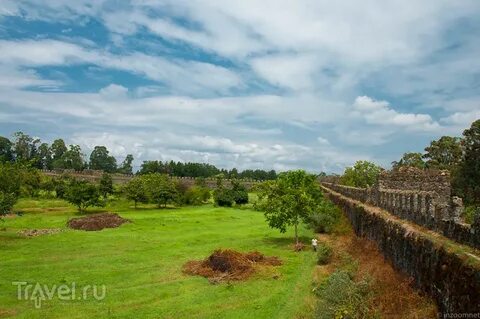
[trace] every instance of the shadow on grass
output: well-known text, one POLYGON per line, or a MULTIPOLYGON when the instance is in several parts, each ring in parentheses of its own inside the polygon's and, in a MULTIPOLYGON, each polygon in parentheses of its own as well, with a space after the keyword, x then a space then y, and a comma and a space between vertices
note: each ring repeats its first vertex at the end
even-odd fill
MULTIPOLYGON (((287 247, 292 245, 295 243, 295 239, 292 235, 292 237, 272 237, 264 238, 263 241, 264 243, 275 246, 276 247, 287 247)), ((299 238, 299 242, 300 242, 307 245, 311 243, 310 242, 311 238, 306 236, 300 236, 299 238)))

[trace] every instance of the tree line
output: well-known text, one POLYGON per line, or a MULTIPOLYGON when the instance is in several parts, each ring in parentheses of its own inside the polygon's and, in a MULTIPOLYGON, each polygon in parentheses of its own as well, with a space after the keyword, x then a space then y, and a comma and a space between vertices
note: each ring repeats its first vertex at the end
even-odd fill
MULTIPOLYGON (((133 165, 134 157, 129 153, 121 163, 117 163, 116 159, 105 146, 95 146, 88 159, 78 144, 67 145, 63 139, 55 139, 51 145, 20 131, 13 134, 13 140, 0 136, 0 162, 11 162, 22 163, 35 168, 52 170, 69 169, 80 171, 85 169, 100 170, 109 173, 134 174, 133 165)), ((277 173, 273 170, 267 171, 258 169, 254 170, 248 169, 240 172, 235 168, 229 169, 220 169, 211 164, 190 162, 184 163, 180 162, 151 160, 143 162, 138 173, 142 175, 156 173, 180 177, 212 177, 220 175, 226 178, 237 179, 271 180, 276 178, 277 173)))

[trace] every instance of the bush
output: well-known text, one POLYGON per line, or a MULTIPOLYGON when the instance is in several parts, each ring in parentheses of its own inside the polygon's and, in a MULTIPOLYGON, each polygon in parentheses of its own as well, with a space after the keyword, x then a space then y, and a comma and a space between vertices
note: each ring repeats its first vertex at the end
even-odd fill
POLYGON ((315 317, 319 319, 344 318, 370 318, 374 317, 370 312, 368 300, 370 296, 369 287, 369 282, 364 279, 358 282, 353 281, 349 274, 345 271, 341 270, 337 270, 315 289, 316 294, 320 298, 316 308, 315 317))
POLYGON ((20 166, 16 164, 6 163, 0 163, 0 215, 4 215, 11 211, 19 196, 23 180, 23 170, 20 166))
POLYGON ((17 200, 17 196, 13 193, 6 193, 0 192, 0 216, 5 215, 11 211, 17 200))
POLYGON ((233 191, 233 194, 234 200, 237 205, 241 205, 246 204, 249 202, 248 192, 245 190, 236 190, 238 191, 233 191))
POLYGON ((309 216, 308 215, 307 222, 309 227, 318 233, 330 233, 338 222, 340 218, 341 213, 338 207, 329 201, 323 200, 317 211, 309 216))
POLYGON ((247 204, 249 200, 248 195, 248 193, 244 185, 242 185, 237 181, 232 181, 232 190, 231 190, 234 202, 238 205, 240 205, 247 204))
POLYGON ((324 243, 320 243, 320 244, 317 248, 317 264, 321 265, 325 265, 329 263, 333 254, 333 250, 331 247, 324 243))
POLYGON ((184 197, 184 203, 188 205, 200 205, 206 202, 210 199, 211 195, 209 189, 205 187, 197 186, 193 186, 186 191, 184 197))
POLYGON ((214 200, 216 205, 224 207, 232 207, 234 203, 234 198, 233 193, 231 190, 224 188, 220 188, 215 190, 214 195, 214 200))
POLYGON ((470 223, 468 224, 473 224, 474 221, 476 216, 479 215, 480 217, 480 207, 473 206, 469 206, 465 208, 464 212, 464 216, 465 222, 470 223))

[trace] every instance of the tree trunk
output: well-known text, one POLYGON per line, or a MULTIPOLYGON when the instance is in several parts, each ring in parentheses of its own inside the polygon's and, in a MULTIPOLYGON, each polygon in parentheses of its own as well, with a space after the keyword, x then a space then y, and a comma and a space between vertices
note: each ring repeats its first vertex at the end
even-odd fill
POLYGON ((294 226, 295 232, 295 241, 298 246, 299 241, 298 240, 298 231, 297 226, 298 222, 295 222, 294 226))
POLYGON ((137 208, 137 202, 135 199, 134 204, 135 211, 137 208))

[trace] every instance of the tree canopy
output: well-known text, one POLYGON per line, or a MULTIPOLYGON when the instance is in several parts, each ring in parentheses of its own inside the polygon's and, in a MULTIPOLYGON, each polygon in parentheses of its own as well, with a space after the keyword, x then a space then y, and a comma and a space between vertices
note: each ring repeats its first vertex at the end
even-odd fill
POLYGON ((315 212, 320 206, 322 199, 322 193, 318 182, 315 175, 309 174, 302 170, 298 170, 280 173, 276 180, 265 182, 257 186, 259 200, 256 203, 256 207, 264 212, 265 217, 270 227, 279 229, 281 233, 286 232, 287 226, 294 226, 295 234, 295 241, 298 245, 298 226, 301 220, 307 221, 309 215, 315 212))
POLYGON ((345 171, 340 180, 342 184, 349 186, 358 187, 364 188, 373 186, 376 182, 380 173, 383 169, 379 166, 371 162, 367 161, 357 161, 353 167, 348 167, 345 171))

